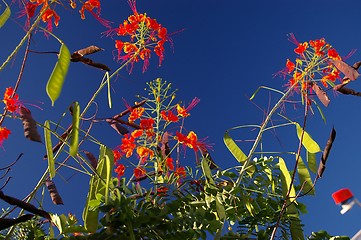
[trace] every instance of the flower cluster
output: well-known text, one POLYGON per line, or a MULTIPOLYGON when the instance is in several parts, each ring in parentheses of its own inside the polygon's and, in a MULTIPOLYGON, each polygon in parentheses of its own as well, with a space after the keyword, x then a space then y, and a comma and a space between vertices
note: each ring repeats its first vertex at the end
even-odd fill
POLYGON ((297 92, 301 92, 303 97, 306 97, 312 90, 312 86, 320 82, 326 89, 329 85, 334 86, 335 81, 340 78, 340 71, 336 68, 332 62, 332 60, 341 60, 341 58, 337 51, 323 38, 301 43, 296 40, 295 36, 291 33, 290 37, 290 41, 296 45, 294 52, 298 55, 294 62, 287 58, 285 68, 280 73, 283 77, 290 76, 287 86, 297 92))
POLYGON ((5 91, 3 101, 5 103, 7 111, 12 112, 12 113, 18 111, 21 105, 18 94, 15 93, 12 87, 7 87, 5 91))
MULTIPOLYGON (((171 142, 174 141, 174 147, 181 146, 192 149, 197 152, 200 147, 204 147, 204 143, 198 140, 196 133, 191 131, 186 134, 181 133, 182 127, 174 134, 168 132, 169 125, 190 116, 190 110, 201 100, 194 98, 188 106, 177 104, 171 104, 174 97, 165 96, 157 92, 158 87, 149 83, 151 88, 150 92, 154 93, 154 100, 147 100, 147 108, 137 103, 134 107, 128 106, 128 122, 135 129, 124 135, 121 140, 121 144, 113 150, 115 165, 115 171, 119 178, 125 174, 126 168, 124 162, 128 161, 134 166, 133 173, 135 179, 146 178, 151 175, 150 172, 155 172, 162 175, 167 179, 171 176, 179 180, 186 177, 187 174, 185 168, 181 166, 178 159, 173 159, 171 147, 171 142), (131 161, 131 156, 136 156, 137 164, 131 161), (149 167, 154 169, 148 172, 149 167)), ((161 93, 168 92, 167 90, 161 93)))
MULTIPOLYGON (((29 20, 35 15, 35 11, 40 7, 40 12, 42 13, 41 18, 43 22, 47 24, 47 29, 51 32, 53 28, 53 22, 57 26, 59 25, 60 17, 55 10, 55 4, 49 3, 49 0, 29 0, 25 5, 25 10, 19 16, 27 15, 29 20)), ((85 19, 85 10, 89 12, 102 24, 108 28, 110 28, 110 22, 100 17, 100 11, 101 7, 100 0, 86 0, 88 1, 82 2, 82 6, 79 12, 81 16, 81 19, 85 19), (97 8, 96 12, 93 11, 97 8)), ((75 0, 70 0, 70 5, 73 9, 76 8, 76 4, 75 0)), ((29 25, 29 21, 27 21, 27 25, 29 25)))
POLYGON ((129 71, 131 72, 135 62, 142 60, 143 62, 143 72, 145 72, 150 64, 149 60, 153 51, 159 58, 159 67, 164 59, 164 45, 169 39, 167 33, 167 29, 157 22, 157 20, 149 17, 145 14, 138 13, 135 4, 135 0, 129 0, 129 4, 133 12, 129 17, 120 24, 118 28, 110 31, 111 32, 116 31, 117 35, 123 37, 127 36, 130 37, 130 41, 115 40, 115 47, 118 53, 117 56, 118 61, 120 60, 124 62, 130 61, 130 67, 129 71))

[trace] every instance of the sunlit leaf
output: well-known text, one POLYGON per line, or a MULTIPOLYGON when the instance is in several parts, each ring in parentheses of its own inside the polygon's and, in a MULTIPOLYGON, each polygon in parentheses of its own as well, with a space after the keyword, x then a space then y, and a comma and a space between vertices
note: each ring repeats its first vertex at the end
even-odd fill
POLYGON ((210 184, 214 186, 215 184, 208 161, 208 159, 207 158, 203 158, 201 162, 201 164, 204 176, 206 177, 207 184, 210 184))
POLYGON ((247 160, 247 157, 243 152, 237 145, 228 133, 227 131, 224 135, 224 142, 227 147, 229 150, 239 163, 242 163, 247 160))
POLYGON ((80 115, 80 107, 78 102, 74 102, 72 105, 72 124, 71 139, 70 148, 69 152, 71 156, 76 156, 76 155, 78 151, 79 137, 79 133, 80 115))
POLYGON ((225 209, 223 205, 219 199, 218 198, 217 196, 216 198, 216 208, 217 214, 220 220, 224 220, 226 216, 225 211, 225 209))
POLYGON ((4 11, 0 16, 0 28, 3 27, 3 26, 9 18, 11 14, 11 12, 10 8, 5 1, 3 1, 6 7, 4 11))
POLYGON ((52 179, 55 175, 55 163, 53 155, 52 146, 51 136, 50 127, 50 123, 47 119, 44 124, 44 134, 46 149, 48 162, 48 166, 50 175, 50 179, 52 179))
POLYGON ((308 152, 312 153, 316 153, 321 151, 320 147, 319 146, 306 131, 304 131, 302 127, 297 123, 295 121, 294 125, 295 123, 298 138, 299 138, 300 141, 302 136, 302 145, 305 147, 308 152))
POLYGON ((58 60, 48 81, 46 87, 46 91, 48 95, 52 102, 53 107, 56 100, 60 95, 68 70, 70 61, 70 53, 66 45, 63 43, 61 46, 58 57, 58 60))
POLYGON ((307 160, 308 166, 311 172, 312 171, 314 173, 318 172, 317 171, 317 167, 316 154, 314 153, 307 152, 307 160))
POLYGON ((286 165, 286 164, 282 158, 280 156, 279 158, 279 167, 281 174, 281 179, 283 196, 286 197, 287 194, 289 190, 290 192, 289 197, 295 197, 296 195, 296 193, 293 184, 292 186, 289 184, 291 184, 291 177, 286 165), (291 186, 291 189, 290 188, 290 187, 291 186))
POLYGON ((297 168, 300 184, 304 186, 302 190, 303 192, 308 194, 313 195, 315 194, 315 189, 314 191, 312 180, 309 172, 301 157, 302 156, 298 156, 298 163, 297 168))
POLYGON ((106 74, 107 80, 106 78, 107 84, 107 88, 108 98, 108 102, 109 108, 112 108, 112 102, 111 95, 111 91, 110 80, 109 73, 107 70, 106 74))
POLYGON ((66 227, 67 221, 66 216, 63 214, 59 216, 60 215, 55 214, 51 214, 51 219, 52 223, 56 226, 61 234, 62 234, 66 227))

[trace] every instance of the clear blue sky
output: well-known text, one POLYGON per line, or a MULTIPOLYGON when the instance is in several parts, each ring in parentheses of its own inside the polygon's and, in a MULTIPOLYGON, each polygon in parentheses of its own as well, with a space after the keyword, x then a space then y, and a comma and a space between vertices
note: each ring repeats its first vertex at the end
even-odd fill
MULTIPOLYGON (((157 67, 157 59, 153 58, 148 71, 142 75, 141 65, 137 65, 131 75, 124 70, 113 85, 114 108, 110 110, 106 107, 106 95, 102 94, 97 102, 103 108, 99 114, 112 116, 123 109, 123 97, 131 102, 135 101, 134 95, 144 93, 145 82, 160 77, 173 83, 174 88, 179 88, 178 99, 188 103, 195 97, 202 99, 186 123, 189 129, 195 130, 200 137, 208 137, 208 141, 214 143, 212 155, 218 164, 228 166, 237 164, 223 144, 223 133, 229 128, 244 124, 260 124, 263 118, 262 112, 247 99, 260 84, 280 89, 286 82, 279 78, 272 78, 272 74, 283 68, 287 58, 294 59, 294 45, 287 40, 287 33, 293 33, 302 42, 323 37, 336 48, 341 56, 345 56, 353 49, 358 49, 361 45, 360 17, 361 1, 295 1, 237 0, 229 1, 155 0, 149 1, 137 0, 138 12, 147 12, 148 16, 155 18, 172 32, 183 31, 172 36, 174 43, 174 50, 167 48, 165 59, 161 68, 157 67)), ((349 187, 357 198, 361 196, 359 169, 361 169, 359 136, 361 132, 360 120, 361 98, 339 95, 328 92, 332 102, 324 112, 328 122, 323 123, 318 114, 310 117, 306 128, 323 149, 333 125, 338 133, 327 164, 326 172, 316 187, 316 196, 301 199, 307 204, 309 214, 302 216, 306 234, 323 229, 334 235, 353 235, 361 228, 360 209, 356 207, 344 215, 339 214, 340 208, 334 204, 330 194, 343 187, 349 187)), ((77 100, 84 105, 96 88, 102 76, 102 72, 79 63, 72 64, 61 96, 53 109, 45 91, 45 84, 56 61, 56 56, 31 54, 18 92, 21 99, 43 107, 43 111, 28 105, 37 121, 42 122, 50 118, 56 122, 72 101, 77 100)), ((14 132, 0 151, 0 158, 3 166, 15 159, 21 151, 25 155, 9 174, 13 177, 4 192, 22 198, 32 189, 46 167, 46 161, 41 160, 45 150, 44 145, 23 140, 21 121, 6 119, 5 124, 14 132)), ((61 17, 60 24, 54 31, 67 45, 71 51, 91 45, 101 46, 105 51, 94 54, 91 58, 105 63, 112 69, 116 69, 118 63, 112 59, 113 39, 100 36, 106 29, 87 13, 85 21, 80 20, 78 13, 58 6, 57 11, 61 17)), ((62 178, 70 178, 69 172, 62 171, 55 181, 66 205, 53 207, 49 201, 43 208, 59 213, 74 212, 80 219, 89 180, 78 174, 72 177, 67 184, 62 178)), ((16 18, 17 4, 13 4, 11 20, 0 30, 2 47, 0 58, 1 63, 24 35, 21 26, 25 20, 16 18)), ((126 0, 117 0, 108 4, 103 0, 102 17, 112 21, 116 28, 131 12, 126 0)), ((17 76, 24 48, 14 60, 0 75, 0 90, 13 85, 17 76)), ((39 51, 58 51, 59 45, 54 39, 45 39, 39 31, 33 38, 31 49, 39 51)), ((271 145, 284 150, 284 143, 297 140, 293 127, 276 133, 281 143, 274 137, 271 145)), ((254 102, 263 109, 267 109, 269 93, 263 90, 254 102)), ((101 140, 111 147, 116 146, 117 135, 111 132, 101 140)), ((351 64, 360 60, 360 50, 346 61, 351 64)), ((349 86, 361 92, 361 85, 357 80, 349 86)), ((302 109, 292 113, 290 108, 287 112, 293 116, 302 115, 302 109)), ((94 131, 100 133, 105 125, 97 127, 94 131)), ((245 139, 243 135, 232 134, 237 139, 245 139)), ((294 159, 290 158, 285 160, 290 167, 294 159)), ((275 100, 277 96, 272 94, 271 99, 275 100)))

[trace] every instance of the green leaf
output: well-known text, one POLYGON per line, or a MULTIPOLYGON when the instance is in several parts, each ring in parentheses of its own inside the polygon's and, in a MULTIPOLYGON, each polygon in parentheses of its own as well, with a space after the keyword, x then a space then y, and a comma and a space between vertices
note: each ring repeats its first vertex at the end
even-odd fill
POLYGON ((55 177, 55 163, 52 149, 52 145, 50 127, 50 123, 47 119, 44 124, 44 133, 45 143, 47 155, 48 163, 48 167, 50 175, 50 179, 53 179, 51 178, 55 177))
POLYGON ((302 227, 301 220, 299 218, 298 213, 296 217, 296 215, 293 215, 290 219, 290 228, 291 236, 292 240, 304 240, 304 235, 302 227))
MULTIPOLYGON (((291 182, 291 177, 286 165, 284 161, 280 156, 279 159, 279 166, 281 173, 281 179, 283 196, 286 197, 287 194, 289 190, 291 182)), ((289 197, 295 197, 296 195, 296 193, 293 184, 290 191, 289 197)))
POLYGON ((71 156, 75 157, 78 151, 79 135, 80 111, 80 107, 78 102, 74 102, 72 105, 72 126, 71 139, 70 148, 69 152, 71 156))
POLYGON ((67 219, 65 215, 63 214, 59 216, 56 214, 51 214, 51 220, 58 229, 61 235, 63 233, 66 226, 67 219))
POLYGON ((224 135, 224 142, 226 146, 228 149, 236 159, 239 163, 242 163, 246 161, 247 159, 247 157, 243 152, 236 144, 233 139, 232 139, 228 133, 227 131, 224 135))
POLYGON ((305 183, 302 191, 305 193, 312 195, 316 194, 315 193, 315 189, 313 188, 313 184, 311 179, 310 174, 308 170, 301 157, 300 155, 299 157, 298 164, 297 168, 299 179, 301 186, 304 182, 305 183))
POLYGON ((217 196, 216 199, 216 209, 218 217, 222 222, 224 220, 226 216, 225 211, 225 209, 223 205, 219 199, 218 198, 217 196))
POLYGON ((4 1, 3 1, 6 6, 6 8, 2 14, 0 16, 0 28, 3 27, 3 26, 9 18, 11 14, 11 12, 10 8, 6 2, 4 1))
POLYGON ((306 131, 303 131, 303 129, 299 124, 295 122, 294 125, 295 123, 298 139, 299 137, 300 141, 302 136, 302 144, 306 149, 308 152, 312 153, 316 153, 321 151, 321 150, 319 146, 306 131), (302 135, 303 132, 303 137, 302 135))
POLYGON ((94 208, 94 200, 99 201, 96 197, 102 195, 105 199, 105 203, 108 203, 109 188, 111 181, 111 176, 114 160, 113 154, 112 150, 104 145, 100 145, 99 157, 98 164, 96 170, 97 174, 93 174, 91 178, 89 186, 89 190, 85 207, 83 211, 83 215, 84 225, 87 231, 94 232, 96 231, 98 226, 98 222, 99 208, 94 208))
POLYGON ((307 158, 308 166, 311 172, 316 173, 318 169, 317 165, 316 154, 314 153, 307 152, 307 158))
POLYGON ((54 106, 55 101, 60 95, 66 75, 68 71, 70 61, 71 57, 70 53, 66 45, 63 43, 61 46, 58 57, 58 60, 48 81, 46 87, 46 91, 48 95, 52 102, 52 106, 54 106))
POLYGON ((215 183, 212 176, 210 166, 209 168, 208 160, 207 158, 203 158, 201 162, 201 164, 204 176, 206 177, 206 181, 208 185, 209 184, 215 186, 215 183))

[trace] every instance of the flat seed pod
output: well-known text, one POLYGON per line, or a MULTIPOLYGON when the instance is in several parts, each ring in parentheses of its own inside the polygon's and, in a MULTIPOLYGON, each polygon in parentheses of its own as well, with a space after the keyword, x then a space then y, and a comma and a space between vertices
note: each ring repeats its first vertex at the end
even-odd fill
POLYGON ((92 54, 99 51, 103 50, 102 48, 92 45, 91 46, 81 49, 73 53, 73 54, 75 53, 80 55, 81 56, 92 54))
POLYGON ((111 118, 107 118, 109 119, 106 119, 106 123, 107 121, 113 129, 116 129, 114 130, 118 132, 117 133, 121 135, 125 135, 125 134, 129 133, 129 130, 120 124, 115 120, 111 118))
POLYGON ((345 80, 347 79, 352 80, 356 80, 359 76, 360 75, 355 68, 350 66, 346 63, 341 60, 336 60, 330 59, 331 63, 340 71, 344 74, 346 79, 343 79, 345 80))
POLYGON ((20 117, 21 117, 24 129, 24 134, 26 138, 32 141, 38 142, 42 142, 41 139, 41 137, 37 130, 37 127, 36 122, 33 118, 30 110, 22 106, 20 108, 20 117))
POLYGON ((327 95, 325 91, 319 86, 318 86, 315 82, 312 86, 313 91, 315 92, 318 98, 322 103, 326 108, 329 105, 330 101, 330 100, 327 95))
POLYGON ((326 162, 328 158, 329 153, 332 147, 332 145, 334 141, 336 136, 336 132, 334 128, 333 128, 331 132, 330 136, 324 149, 323 153, 321 157, 320 165, 319 165, 317 178, 318 178, 322 177, 323 173, 325 170, 326 166, 326 162))
POLYGON ((53 203, 56 205, 63 205, 63 202, 61 197, 58 192, 56 187, 53 181, 47 179, 46 184, 48 190, 53 203))

